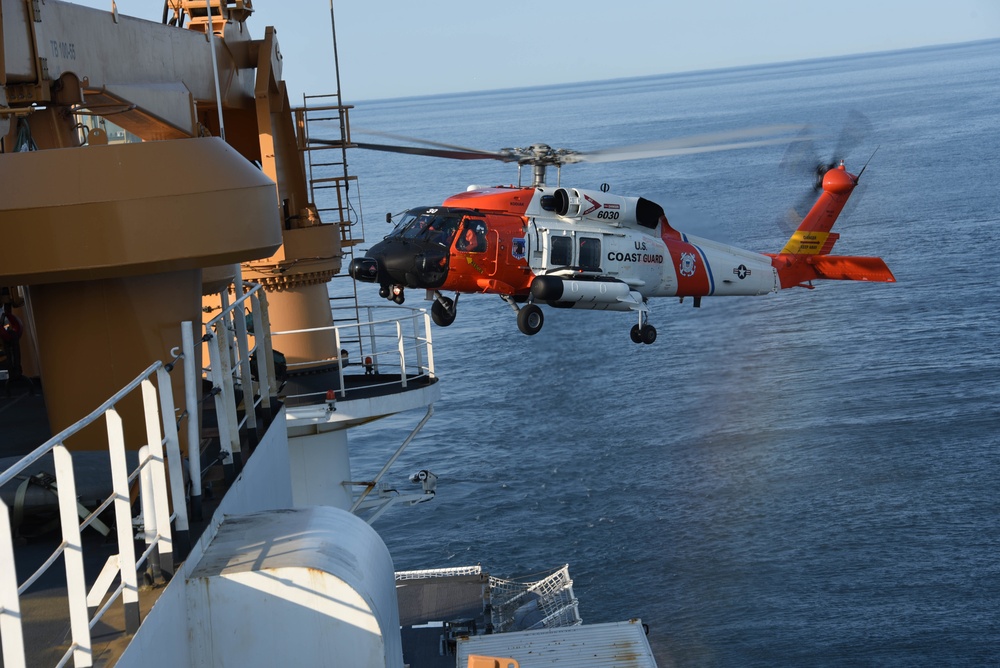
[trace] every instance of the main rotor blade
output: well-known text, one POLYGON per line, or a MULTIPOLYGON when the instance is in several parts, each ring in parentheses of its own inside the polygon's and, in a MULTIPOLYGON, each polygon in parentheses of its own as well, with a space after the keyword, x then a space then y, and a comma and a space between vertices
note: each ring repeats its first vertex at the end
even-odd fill
POLYGON ((493 152, 481 149, 472 148, 444 143, 376 130, 360 128, 356 127, 352 129, 352 134, 360 134, 383 137, 409 143, 445 149, 456 150, 465 153, 493 153, 493 152))
POLYGON ((597 163, 694 154, 789 143, 795 141, 802 141, 808 138, 802 136, 803 125, 775 125, 742 130, 707 134, 604 149, 573 154, 566 157, 565 163, 588 162, 597 163), (798 132, 798 136, 788 136, 798 132))
MULTIPOLYGON (((579 152, 563 149, 553 149, 544 144, 535 144, 526 148, 506 148, 499 151, 487 151, 370 130, 356 131, 362 134, 379 135, 424 145, 428 147, 410 146, 356 142, 354 146, 364 149, 463 160, 491 159, 503 162, 517 162, 523 165, 558 165, 585 162, 599 163, 723 151, 802 141, 807 138, 801 134, 803 125, 772 125, 742 130, 722 132, 604 149, 588 152, 579 152), (799 133, 798 137, 789 135, 799 133)), ((334 140, 310 139, 311 143, 340 145, 334 140)))
POLYGON ((391 145, 354 142, 354 146, 364 149, 424 156, 464 160, 477 160, 490 159, 505 162, 517 161, 516 157, 507 156, 497 153, 440 149, 406 146, 391 145))

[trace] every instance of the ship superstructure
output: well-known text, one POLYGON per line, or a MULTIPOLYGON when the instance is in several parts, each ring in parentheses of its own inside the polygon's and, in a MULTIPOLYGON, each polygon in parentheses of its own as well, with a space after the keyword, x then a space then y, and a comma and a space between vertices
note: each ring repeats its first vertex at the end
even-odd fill
MULTIPOLYGON (((429 468, 390 486, 390 467, 432 414, 440 392, 428 314, 418 309, 358 307, 351 288, 340 294, 329 287, 361 240, 350 205, 355 181, 346 168, 351 126, 339 93, 291 106, 281 76, 283 63, 273 27, 251 38, 249 0, 168 1, 162 24, 56 1, 2 0, 0 64, 0 240, 0 320, 6 395, 0 413, 4 452, 17 464, 0 476, 0 632, 5 665, 318 665, 336 658, 344 666, 401 666, 409 660, 400 625, 423 628, 440 641, 437 663, 475 665, 460 647, 518 617, 521 630, 580 624, 568 574, 542 584, 509 588, 486 575, 484 594, 454 617, 410 602, 401 616, 398 591, 455 583, 471 574, 435 572, 426 577, 396 576, 387 548, 370 524, 391 506, 433 500, 438 480, 429 468), (372 476, 352 474, 347 441, 351 427, 413 410, 413 429, 386 447, 386 466, 372 476), (311 152, 308 137, 318 117, 338 136, 320 159, 311 152), (485 615, 480 625, 465 624, 477 607, 485 615), (41 551, 57 535, 51 556, 41 551)), ((653 659, 642 635, 625 643, 634 654, 653 659)))

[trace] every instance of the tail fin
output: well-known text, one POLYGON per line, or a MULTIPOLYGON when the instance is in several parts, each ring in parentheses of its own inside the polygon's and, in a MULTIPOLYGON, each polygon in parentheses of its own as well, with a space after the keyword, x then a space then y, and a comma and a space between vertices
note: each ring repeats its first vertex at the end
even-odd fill
POLYGON ((853 175, 848 173, 843 164, 839 166, 826 172, 822 180, 822 192, 797 229, 780 252, 783 255, 811 255, 828 254, 839 236, 830 232, 856 186, 857 181, 853 175))
POLYGON ((843 164, 824 174, 822 185, 823 191, 800 225, 779 253, 772 256, 772 263, 777 269, 782 288, 804 285, 815 279, 875 281, 880 282, 896 282, 894 277, 882 258, 867 257, 833 256, 829 255, 840 235, 830 232, 857 184, 857 177, 847 172, 843 164))

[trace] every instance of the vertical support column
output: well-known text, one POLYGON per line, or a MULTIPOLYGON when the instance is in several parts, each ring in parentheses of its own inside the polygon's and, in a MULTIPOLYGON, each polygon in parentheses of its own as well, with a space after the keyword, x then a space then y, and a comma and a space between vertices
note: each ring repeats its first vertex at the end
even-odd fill
POLYGON ((25 664, 25 650, 18 591, 9 507, 0 499, 0 637, 2 637, 3 661, 4 666, 23 668, 25 664))
MULTIPOLYGON (((343 356, 340 356, 338 364, 338 380, 340 391, 341 399, 346 398, 345 370, 346 361, 343 356)), ((340 330, 338 326, 334 328, 335 345, 338 350, 342 350, 341 345, 340 330)))
POLYGON ((196 367, 196 361, 193 334, 193 322, 184 320, 181 324, 182 342, 182 350, 184 358, 185 405, 187 417, 187 449, 191 487, 191 515, 194 522, 203 520, 200 442, 198 388, 201 378, 201 370, 196 367))
POLYGON ((235 471, 237 475, 241 472, 247 456, 242 451, 237 412, 237 403, 235 394, 234 359, 235 353, 230 320, 233 314, 231 310, 220 319, 217 326, 216 339, 219 349, 221 362, 217 378, 223 391, 224 403, 224 410, 220 418, 225 419, 228 424, 229 444, 235 471))
POLYGON ((400 370, 400 376, 401 384, 403 388, 407 387, 407 379, 405 353, 405 349, 401 322, 397 320, 396 323, 397 346, 399 358, 400 370))
POLYGON ((273 358, 268 365, 265 355, 270 356, 269 332, 265 327, 261 311, 263 288, 257 288, 251 295, 251 313, 253 320, 253 330, 255 341, 255 352, 257 356, 256 365, 258 388, 261 399, 261 406, 265 421, 265 427, 271 423, 271 384, 273 364, 273 358))
POLYGON ((137 633, 140 623, 135 551, 132 530, 127 461, 126 463, 124 437, 121 417, 113 407, 106 411, 109 450, 114 496, 115 522, 123 589, 122 596, 126 629, 127 634, 137 633))
MULTIPOLYGON (((141 386, 148 446, 151 457, 149 464, 152 504, 154 511, 156 547, 158 566, 168 573, 173 573, 173 546, 170 523, 169 499, 167 492, 164 455, 159 409, 155 388, 150 379, 146 378, 141 382, 141 386)), ((147 520, 147 530, 150 524, 147 520)), ((156 572, 157 580, 160 574, 156 572)))
MULTIPOLYGON (((165 458, 169 473, 170 493, 173 511, 176 518, 176 545, 174 551, 178 561, 183 560, 190 549, 190 535, 184 485, 184 479, 176 421, 172 420, 175 413, 172 390, 172 384, 168 372, 161 366, 157 371, 158 392, 165 434, 165 458)), ((172 563, 164 566, 169 572, 173 573, 172 563)))
POLYGON ((423 374, 424 370, 422 344, 419 325, 420 315, 416 314, 412 320, 413 328, 413 336, 415 347, 416 366, 418 376, 423 374))
POLYGON ((151 545, 153 549, 149 551, 147 575, 152 582, 161 582, 162 574, 158 549, 157 541, 157 511, 153 489, 153 460, 151 451, 148 445, 144 445, 138 450, 140 477, 139 497, 143 524, 143 539, 148 551, 151 545))
POLYGON ((56 474, 61 530, 64 544, 63 557, 65 563, 71 634, 73 645, 73 658, 75 666, 92 666, 92 651, 87 602, 87 587, 85 578, 80 529, 77 507, 77 498, 72 458, 65 446, 56 444, 52 449, 56 474))
POLYGON ((241 450, 235 412, 235 399, 232 395, 232 374, 228 353, 229 349, 227 341, 228 333, 224 320, 220 320, 209 344, 212 378, 215 394, 216 419, 219 433, 220 446, 226 453, 223 458, 223 466, 227 483, 232 483, 242 469, 242 458, 238 456, 241 450))
POLYGON ((271 330, 271 326, 269 314, 269 304, 266 291, 263 288, 258 291, 261 321, 264 328, 262 331, 267 333, 263 338, 263 352, 266 363, 268 378, 274 382, 274 388, 276 395, 280 388, 280 384, 277 378, 274 365, 273 344, 270 334, 271 330))
MULTIPOLYGON (((233 310, 232 315, 234 319, 236 338, 236 346, 241 382, 243 390, 243 403, 249 439, 248 448, 250 453, 259 441, 256 417, 256 403, 253 385, 249 355, 245 314, 242 305, 237 309, 233 310)), ((240 304, 243 288, 242 274, 237 264, 235 284, 237 291, 236 302, 240 304)))
POLYGON ((342 483, 350 480, 350 459, 347 435, 345 429, 290 438, 288 446, 289 466, 293 504, 297 509, 312 506, 329 506, 347 510, 351 504, 351 490, 342 483))
MULTIPOLYGON (((376 338, 373 324, 374 320, 373 309, 369 306, 367 309, 367 315, 369 342, 371 353, 374 363, 374 370, 376 374, 380 373, 379 364, 380 361, 376 343, 376 338)), ((360 335, 360 328, 359 330, 359 337, 360 335)))
POLYGON ((427 349, 428 366, 429 378, 433 379, 435 375, 432 338, 431 319, 427 313, 423 313, 425 337, 427 349))

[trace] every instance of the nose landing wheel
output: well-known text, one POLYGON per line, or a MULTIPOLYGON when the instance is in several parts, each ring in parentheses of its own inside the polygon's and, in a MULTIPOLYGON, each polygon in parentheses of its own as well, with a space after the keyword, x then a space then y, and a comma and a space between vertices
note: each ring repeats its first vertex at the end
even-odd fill
POLYGON ((431 308, 431 314, 433 322, 441 327, 447 327, 453 323, 457 315, 457 297, 453 300, 435 291, 435 299, 431 308))

